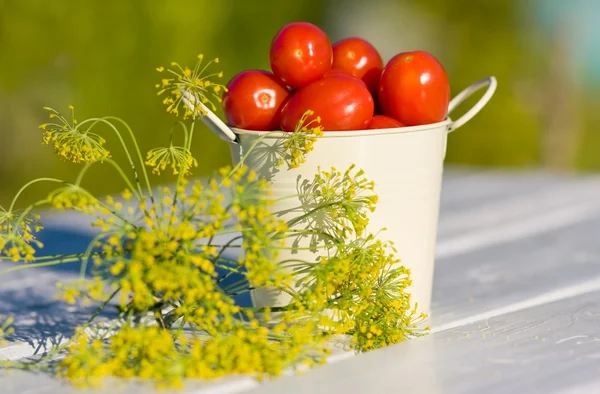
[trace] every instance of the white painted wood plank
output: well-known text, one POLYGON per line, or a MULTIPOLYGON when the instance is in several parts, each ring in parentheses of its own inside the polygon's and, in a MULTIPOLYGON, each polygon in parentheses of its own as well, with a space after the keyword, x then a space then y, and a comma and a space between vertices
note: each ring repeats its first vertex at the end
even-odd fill
POLYGON ((183 389, 174 390, 156 389, 151 384, 133 381, 124 381, 117 379, 107 379, 102 387, 94 389, 79 389, 48 374, 13 370, 11 371, 0 370, 0 393, 5 394, 125 394, 141 394, 145 393, 168 394, 195 394, 226 393, 227 387, 235 387, 239 390, 250 389, 254 387, 243 383, 248 379, 244 377, 231 377, 210 381, 188 381, 183 389))
POLYGON ((560 189, 556 186, 570 187, 588 179, 591 181, 600 179, 599 175, 591 175, 559 174, 537 171, 511 171, 487 169, 483 170, 473 169, 463 169, 449 168, 444 171, 444 177, 442 187, 442 207, 445 211, 472 207, 496 201, 501 201, 519 194, 524 196, 544 190, 548 196, 560 189))
POLYGON ((588 221, 533 237, 524 238, 519 241, 491 246, 437 261, 435 271, 432 319, 436 324, 443 324, 531 298, 600 278, 600 217, 588 221))
MULTIPOLYGON (((434 324, 441 325, 465 321, 497 305, 497 309, 539 296, 550 287, 571 286, 583 276, 597 274, 597 251, 593 248, 594 238, 579 235, 592 233, 599 227, 595 217, 597 205, 593 199, 598 188, 597 180, 539 174, 510 175, 485 173, 466 176, 448 175, 444 182, 440 228, 445 230, 440 233, 438 260, 434 299, 434 324), (572 265, 560 266, 568 273, 557 283, 540 274, 549 271, 543 260, 553 256, 571 256, 577 250, 572 265), (499 281, 490 280, 505 268, 504 273, 519 272, 532 260, 537 262, 522 276, 523 280, 514 284, 505 278, 499 281), (499 243, 494 234, 494 226, 502 228, 503 222, 511 237, 499 243), (545 205, 535 203, 554 190, 570 190, 574 193, 565 191, 547 198, 545 205), (540 220, 550 221, 556 227, 550 230, 538 224, 540 220), (562 246, 560 254, 548 248, 548 244, 562 246), (571 267, 578 261, 585 266, 583 271, 571 267), (513 217, 495 214, 498 210, 513 213, 513 217), (540 281, 540 286, 529 286, 529 281, 540 281), (483 234, 485 242, 472 242, 483 234), (522 233, 523 226, 529 226, 528 232, 522 233), (573 212, 580 213, 573 222, 573 212), (569 246, 574 240, 574 248, 569 246), (565 241, 556 243, 556 239, 565 241)), ((37 270, 34 281, 26 275, 10 282, 12 287, 23 290, 28 281, 48 284, 34 291, 44 299, 55 290, 50 285, 56 280, 56 272, 37 270)), ((242 388, 247 389, 255 385, 254 381, 242 378, 229 381, 224 385, 218 385, 206 392, 223 393, 242 388)), ((5 282, 0 285, 0 303, 7 288, 5 282)), ((78 228, 87 223, 74 221, 66 225, 78 228)), ((549 267, 555 267, 561 260, 557 257, 549 267)), ((66 224, 63 218, 55 223, 66 224)), ((192 392, 204 392, 199 387, 192 392)))
MULTIPOLYGON (((439 258, 437 262, 433 306, 433 322, 443 324, 481 313, 486 310, 496 308, 542 294, 553 289, 576 284, 583 277, 588 278, 600 275, 600 252, 595 232, 600 225, 600 219, 595 219, 565 229, 552 231, 545 234, 511 243, 509 248, 503 244, 475 250, 446 258, 439 258), (515 272, 520 274, 515 279, 515 272)), ((21 340, 32 341, 41 332, 32 332, 32 327, 37 326, 47 334, 58 334, 58 327, 64 327, 63 336, 77 323, 74 319, 77 315, 63 305, 52 300, 56 290, 54 285, 57 281, 75 277, 77 265, 74 271, 57 271, 42 269, 19 271, 4 277, 5 281, 0 291, 0 313, 16 315, 21 340), (54 329, 43 328, 44 324, 54 329)), ((444 241, 440 241, 440 246, 444 248, 444 241)), ((78 314, 82 320, 86 315, 78 314)))
POLYGON ((355 394, 361 393, 496 394, 515 393, 542 394, 571 392, 577 388, 596 387, 600 384, 600 293, 597 292, 489 319, 351 358, 337 363, 320 367, 303 376, 284 377, 247 392, 253 394, 336 393, 355 394))
MULTIPOLYGON (((545 214, 583 205, 588 206, 597 206, 600 199, 600 178, 593 178, 571 179, 540 185, 533 186, 529 183, 515 183, 509 186, 504 185, 504 191, 498 196, 490 196, 482 200, 471 201, 463 206, 447 206, 444 202, 448 200, 448 196, 443 192, 438 232, 441 239, 446 239, 458 234, 529 219, 534 219, 545 214)), ((478 187, 476 184, 470 187, 478 187)))

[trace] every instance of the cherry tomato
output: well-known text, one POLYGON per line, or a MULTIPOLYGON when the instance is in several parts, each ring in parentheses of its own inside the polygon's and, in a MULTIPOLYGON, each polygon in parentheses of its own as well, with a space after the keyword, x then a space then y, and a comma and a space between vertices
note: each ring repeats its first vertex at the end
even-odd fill
POLYGON ((331 70, 327 72, 323 78, 336 77, 338 77, 350 79, 354 80, 359 81, 365 85, 365 87, 367 86, 364 81, 341 70, 337 69, 331 69, 331 70))
POLYGON ((372 94, 377 94, 378 82, 383 66, 382 58, 374 46, 364 39, 353 37, 336 42, 332 47, 333 51, 333 59, 332 68, 343 71, 364 81, 372 94))
POLYGON ((379 84, 379 98, 384 114, 393 118, 408 126, 436 123, 445 119, 447 115, 450 96, 450 89, 447 75, 443 67, 433 55, 423 51, 414 51, 397 54, 389 61, 382 72, 379 84))
POLYGON ((367 127, 369 129, 381 129, 396 128, 403 127, 406 126, 396 120, 387 116, 381 115, 374 115, 367 127))
POLYGON ((374 106, 373 99, 364 83, 356 78, 350 78, 346 76, 329 76, 308 85, 296 91, 284 105, 282 110, 281 127, 284 131, 293 132, 304 113, 308 110, 314 111, 313 115, 307 118, 305 122, 309 122, 319 116, 324 131, 336 131, 365 129, 373 116, 374 106))
POLYGON ((354 77, 349 74, 341 70, 337 69, 330 69, 324 76, 324 78, 331 77, 331 76, 336 77, 354 77))
POLYGON ((285 84, 271 73, 263 70, 245 70, 233 77, 227 85, 228 91, 224 94, 223 101, 224 113, 229 126, 245 129, 270 131, 279 128, 281 111, 284 101, 289 97, 289 92, 285 84))
POLYGON ((305 22, 295 22, 286 25, 279 31, 272 41, 270 51, 270 63, 273 73, 289 86, 293 88, 301 87, 320 79, 330 70, 332 62, 332 49, 330 41, 325 32, 313 24, 305 22))

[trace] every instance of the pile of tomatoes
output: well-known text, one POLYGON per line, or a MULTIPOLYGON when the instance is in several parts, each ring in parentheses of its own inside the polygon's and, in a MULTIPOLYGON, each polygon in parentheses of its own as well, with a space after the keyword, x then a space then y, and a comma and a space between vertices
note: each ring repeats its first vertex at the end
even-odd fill
POLYGON ((240 72, 230 80, 223 98, 224 113, 229 126, 243 129, 268 131, 279 130, 293 132, 304 114, 309 110, 315 112, 304 122, 309 122, 318 116, 324 131, 341 131, 403 127, 435 123, 443 120, 447 117, 450 89, 446 71, 435 57, 424 51, 403 52, 396 55, 384 65, 381 56, 371 43, 361 38, 350 38, 339 41, 332 45, 326 33, 316 26, 306 22, 294 22, 283 27, 272 40, 270 51, 271 72, 263 70, 248 70, 240 72))

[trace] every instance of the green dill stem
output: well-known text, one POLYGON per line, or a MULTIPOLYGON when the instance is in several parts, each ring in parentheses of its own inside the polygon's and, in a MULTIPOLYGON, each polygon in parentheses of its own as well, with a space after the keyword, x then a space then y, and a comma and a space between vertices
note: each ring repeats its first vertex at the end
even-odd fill
POLYGON ((137 153, 138 157, 147 186, 148 192, 152 202, 154 202, 154 200, 151 188, 151 184, 149 180, 148 174, 144 164, 144 160, 138 145, 137 140, 131 128, 125 121, 120 118, 112 116, 108 116, 104 118, 107 119, 115 120, 121 123, 126 128, 130 135, 137 153))
MULTIPOLYGON (((214 62, 211 60, 204 65, 203 69, 196 74, 194 75, 201 76, 204 71, 214 62)), ((217 74, 213 74, 211 75, 205 76, 200 79, 203 80, 217 74)), ((199 68, 201 62, 198 62, 197 67, 195 67, 195 72, 197 68, 199 68)))
MULTIPOLYGON (((100 206, 109 210, 111 214, 122 220, 125 223, 131 224, 132 226, 136 227, 136 226, 115 210, 108 206, 90 193, 85 189, 80 186, 83 177, 91 165, 98 163, 96 162, 87 163, 84 167, 80 172, 76 181, 75 185, 85 191, 91 196, 95 199, 100 206)), ((106 159, 106 161, 114 166, 121 175, 124 180, 135 196, 141 201, 141 197, 135 189, 118 164, 114 160, 110 159, 106 159)))
MULTIPOLYGON (((115 168, 127 185, 131 190, 136 197, 141 201, 141 196, 135 188, 131 183, 118 163, 111 159, 105 159, 104 161, 110 164, 115 168)), ((82 181, 84 176, 92 165, 98 163, 98 161, 93 162, 89 162, 83 167, 78 176, 75 183, 76 187, 80 185, 82 181)))
MULTIPOLYGON (((184 175, 185 169, 185 164, 182 162, 179 172, 176 184, 176 187, 174 196, 172 206, 174 208, 177 203, 179 195, 178 190, 180 184, 184 175)), ((186 136, 184 144, 185 149, 191 154, 191 145, 195 126, 196 122, 195 119, 192 123, 188 137, 186 132, 186 136)), ((175 209, 172 210, 171 215, 171 220, 175 214, 175 209)), ((169 232, 172 224, 170 219, 168 227, 169 232)))
POLYGON ((287 287, 284 284, 277 289, 287 294, 291 297, 293 298, 297 296, 297 292, 292 289, 287 287))
POLYGON ((24 192, 25 189, 34 184, 40 182, 47 182, 64 183, 68 183, 64 181, 59 179, 53 178, 38 178, 27 183, 19 190, 13 199, 10 205, 8 212, 12 212, 15 204, 20 195, 24 192))
MULTIPOLYGON (((235 237, 228 241, 222 248, 216 257, 216 259, 214 260, 218 261, 227 248, 231 247, 231 245, 233 242, 243 238, 244 237, 240 235, 240 236, 235 237)), ((212 245, 210 246, 216 246, 214 245, 210 244, 212 245)))
POLYGON ((235 266, 239 265, 236 259, 233 259, 224 257, 220 257, 217 259, 218 258, 211 259, 212 262, 216 264, 219 264, 219 261, 221 261, 225 264, 226 263, 230 264, 230 266, 234 265, 235 266))
MULTIPOLYGON (((102 118, 90 118, 78 124, 77 127, 79 127, 86 123, 93 121, 95 122, 86 130, 89 131, 98 123, 103 123, 109 126, 117 135, 124 150, 134 174, 134 178, 136 183, 139 195, 143 196, 142 187, 140 183, 138 173, 129 151, 118 129, 110 122, 105 119, 113 119, 121 122, 126 128, 130 134, 132 139, 141 164, 142 171, 146 180, 148 192, 152 203, 154 204, 154 198, 151 190, 151 186, 138 145, 133 132, 126 122, 116 117, 106 117, 102 118)), ((146 216, 150 216, 146 209, 144 209, 146 216)), ((136 190, 132 186, 132 191, 136 190)), ((127 221, 121 217, 119 217, 123 220, 127 221)))
POLYGON ((230 266, 221 264, 218 264, 214 265, 218 268, 220 268, 228 271, 231 273, 237 273, 241 274, 245 273, 241 271, 240 270, 230 266))
POLYGON ((232 297, 247 293, 256 289, 250 285, 248 281, 241 282, 241 280, 235 287, 233 286, 228 286, 228 288, 224 289, 223 290, 224 293, 230 297, 232 297))
MULTIPOLYGON (((186 147, 188 146, 188 142, 189 134, 186 125, 181 121, 179 121, 175 123, 180 126, 184 134, 184 145, 182 146, 186 147)), ((170 133, 170 142, 171 146, 173 142, 173 135, 175 130, 175 126, 173 126, 170 133)))
MULTIPOLYGON (((317 250, 330 249, 332 245, 320 245, 322 246, 306 247, 275 247, 275 249, 280 250, 317 250)), ((224 245, 211 245, 218 248, 242 248, 242 246, 240 245, 232 245, 228 246, 227 244, 222 244, 224 245)))
POLYGON ((215 232, 215 236, 220 235, 224 235, 238 233, 245 231, 250 230, 250 228, 245 228, 247 229, 234 229, 226 230, 215 232))
MULTIPOLYGON (((30 261, 36 262, 40 262, 50 260, 56 260, 62 258, 70 258, 83 255, 80 253, 71 253, 73 254, 69 254, 63 255, 63 254, 35 257, 30 261)), ((27 263, 27 265, 33 265, 33 263, 27 263)))
POLYGON ((100 206, 109 210, 111 214, 112 214, 123 221, 123 222, 131 225, 136 228, 138 227, 133 224, 133 223, 126 219, 126 218, 116 211, 112 209, 104 203, 96 198, 97 197, 94 197, 100 206))
MULTIPOLYGON (((191 146, 193 138, 196 121, 197 120, 194 120, 191 125, 189 132, 189 136, 188 138, 186 134, 185 148, 189 151, 191 152, 191 146)), ((180 171, 180 176, 183 172, 184 171, 180 171)))
POLYGON ((228 272, 216 281, 217 285, 221 283, 228 278, 235 274, 239 274, 242 275, 245 273, 235 268, 225 265, 215 264, 217 267, 228 271, 230 272, 228 272))
POLYGON ((255 290, 256 289, 252 287, 248 287, 248 288, 241 289, 235 292, 229 293, 228 296, 233 297, 250 292, 251 291, 255 290))
POLYGON ((26 269, 52 266, 74 262, 81 259, 81 256, 77 256, 67 255, 67 256, 59 258, 55 260, 44 262, 39 263, 35 263, 23 264, 0 271, 0 276, 13 272, 26 269))
MULTIPOLYGON (((240 273, 236 270, 229 270, 229 272, 228 272, 216 281, 217 285, 221 283, 228 278, 237 273, 240 273)), ((227 269, 227 268, 222 267, 222 268, 227 269)))
MULTIPOLYGON (((134 175, 135 181, 138 187, 139 194, 143 195, 141 184, 139 180, 137 169, 132 159, 131 155, 123 138, 121 134, 117 128, 110 122, 103 118, 90 118, 78 124, 77 127, 78 128, 89 122, 95 122, 85 131, 88 132, 98 123, 103 123, 107 125, 111 129, 115 132, 124 150, 130 165, 133 171, 134 175)), ((145 170, 142 163, 142 168, 145 170)), ((139 153, 141 158, 141 151, 140 153, 139 153)), ((137 144, 135 141, 136 146, 137 148, 137 144)))
POLYGON ((98 234, 91 240, 86 249, 86 250, 82 256, 80 271, 80 278, 84 278, 85 277, 85 273, 87 269, 87 265, 93 248, 94 248, 95 243, 107 235, 107 233, 103 232, 99 234, 98 234))
POLYGON ((45 200, 40 200, 29 206, 25 209, 23 211, 15 223, 15 228, 11 230, 15 233, 18 231, 18 227, 21 222, 29 212, 35 208, 45 204, 48 203, 47 199, 43 199, 45 200))

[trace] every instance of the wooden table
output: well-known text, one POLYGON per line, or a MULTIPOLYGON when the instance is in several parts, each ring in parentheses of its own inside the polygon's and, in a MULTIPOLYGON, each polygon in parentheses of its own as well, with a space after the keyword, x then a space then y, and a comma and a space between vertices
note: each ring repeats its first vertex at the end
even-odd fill
MULTIPOLYGON (((308 393, 426 393, 436 394, 497 393, 600 393, 600 177, 555 175, 535 172, 504 172, 448 170, 444 180, 438 242, 431 335, 358 356, 345 353, 334 354, 328 364, 299 376, 286 376, 267 383, 259 383, 249 378, 237 377, 215 382, 190 382, 183 392, 200 394, 233 393, 279 394, 308 393)), ((0 358, 18 358, 31 354, 37 338, 68 334, 73 324, 86 317, 52 300, 54 281, 77 273, 65 268, 58 270, 25 270, 0 278, 0 314, 14 314, 18 321, 16 342, 0 349, 0 358)), ((78 391, 48 375, 1 371, 0 376, 0 393, 57 393, 78 391)), ((89 237, 78 223, 66 217, 48 224, 54 231, 46 241, 50 249, 76 251, 89 237)), ((112 382, 100 392, 148 393, 154 391, 147 386, 112 382)))

